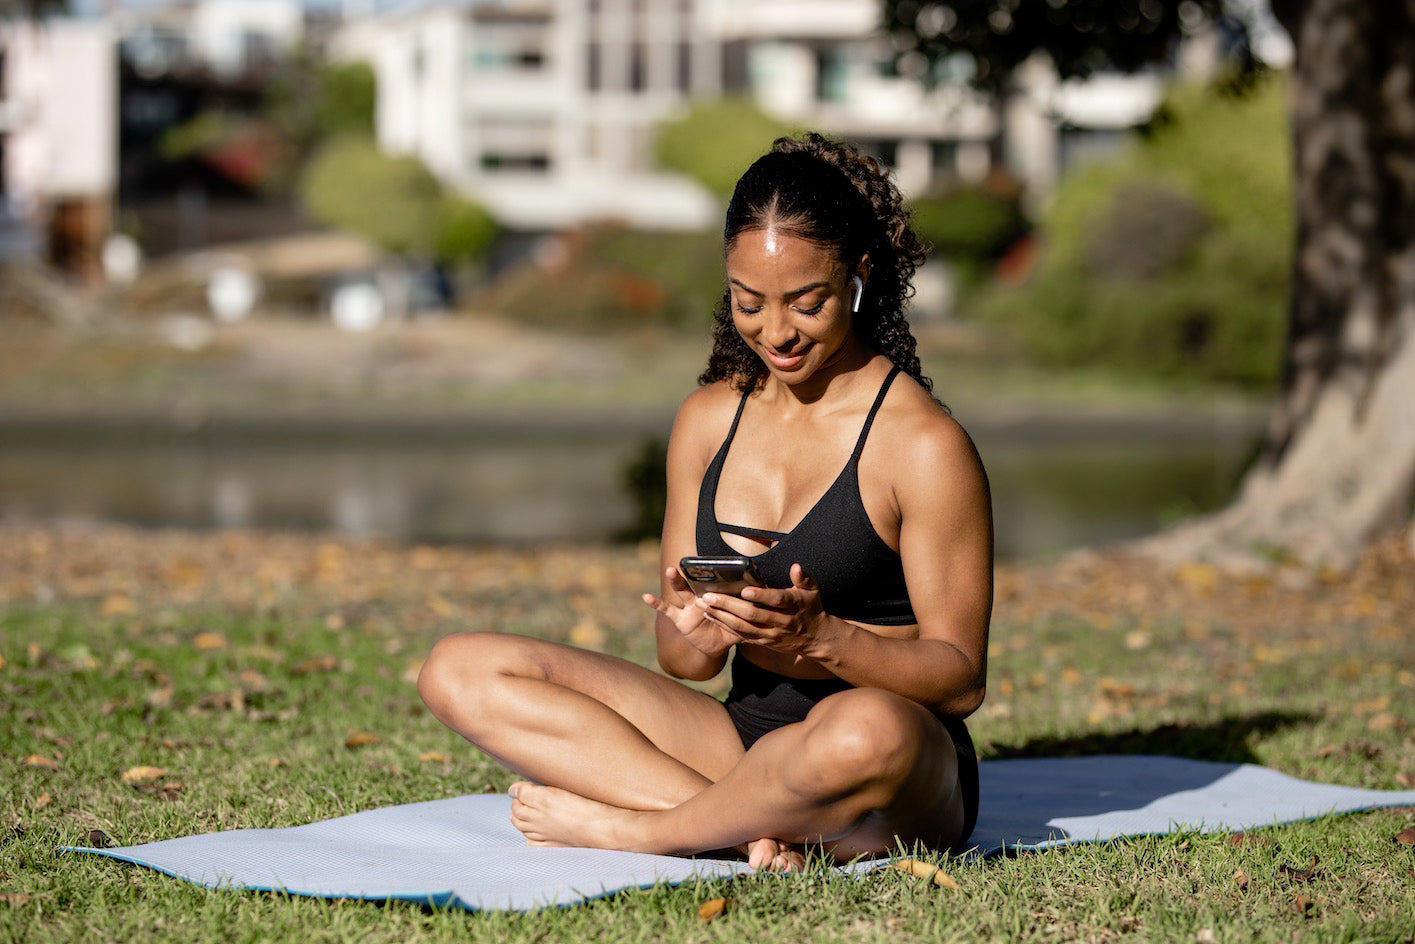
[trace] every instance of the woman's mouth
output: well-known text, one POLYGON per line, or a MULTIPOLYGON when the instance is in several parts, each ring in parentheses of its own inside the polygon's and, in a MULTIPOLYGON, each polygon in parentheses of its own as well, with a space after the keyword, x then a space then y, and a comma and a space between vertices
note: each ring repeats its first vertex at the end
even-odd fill
POLYGON ((776 368, 785 370, 796 367, 804 358, 804 349, 798 349, 797 352, 789 355, 780 353, 770 346, 764 346, 764 351, 769 362, 776 368))

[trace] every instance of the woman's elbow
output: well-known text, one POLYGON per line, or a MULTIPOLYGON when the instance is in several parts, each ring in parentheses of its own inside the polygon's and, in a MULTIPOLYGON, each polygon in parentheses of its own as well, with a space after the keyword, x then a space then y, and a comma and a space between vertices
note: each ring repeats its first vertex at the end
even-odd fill
POLYGON ((984 702, 986 690, 985 684, 979 683, 969 688, 955 694, 940 707, 941 713, 954 717, 965 718, 978 710, 984 702))

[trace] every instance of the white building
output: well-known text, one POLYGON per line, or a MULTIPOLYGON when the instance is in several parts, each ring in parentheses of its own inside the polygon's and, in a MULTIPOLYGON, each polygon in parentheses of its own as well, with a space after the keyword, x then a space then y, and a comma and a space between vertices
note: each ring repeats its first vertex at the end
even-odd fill
POLYGON ((687 228, 715 225, 718 211, 706 194, 688 181, 654 171, 651 150, 655 127, 691 99, 746 92, 766 111, 794 126, 814 128, 858 142, 891 166, 904 193, 920 194, 942 179, 980 180, 1000 164, 1021 180, 1034 203, 1049 194, 1064 165, 1110 147, 1151 114, 1163 90, 1157 77, 1105 75, 1086 82, 1060 83, 1046 62, 1029 63, 1017 76, 1023 91, 1001 106, 959 84, 927 85, 893 68, 893 51, 881 29, 879 0, 490 0, 435 2, 374 16, 365 1, 349 0, 344 9, 354 15, 329 44, 333 56, 370 61, 378 77, 377 130, 385 150, 419 156, 441 179, 482 201, 500 220, 516 228, 550 229, 608 216, 646 227, 687 228))
POLYGON ((877 0, 710 0, 710 30, 744 59, 744 85, 764 110, 791 123, 845 137, 872 150, 895 170, 897 181, 907 195, 924 191, 941 174, 975 181, 985 175, 993 163, 992 144, 1000 134, 997 114, 986 99, 954 84, 930 90, 915 79, 891 72, 892 51, 880 30, 881 6, 877 0))
POLYGON ((139 71, 149 76, 186 69, 203 69, 221 78, 231 78, 260 71, 290 54, 304 34, 304 8, 299 0, 179 0, 162 4, 114 7, 107 18, 121 39, 125 54, 139 71))
POLYGON ((711 225, 718 212, 710 196, 691 181, 654 170, 651 149, 655 127, 690 98, 720 95, 720 43, 702 29, 699 0, 489 0, 475 5, 436 3, 353 20, 332 38, 329 51, 336 57, 369 61, 378 77, 377 134, 385 150, 419 156, 442 180, 478 198, 506 225, 527 229, 553 229, 592 219, 615 219, 650 228, 698 228, 711 225))
POLYGON ((60 267, 85 278, 98 278, 100 248, 109 231, 117 168, 117 74, 115 44, 110 30, 101 22, 60 19, 0 22, 0 229, 8 233, 11 253, 47 257, 60 267))

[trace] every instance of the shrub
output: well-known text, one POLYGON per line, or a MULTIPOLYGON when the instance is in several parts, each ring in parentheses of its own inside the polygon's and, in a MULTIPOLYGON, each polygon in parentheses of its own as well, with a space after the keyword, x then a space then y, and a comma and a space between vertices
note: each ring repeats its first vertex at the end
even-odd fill
POLYGON ((682 173, 700 182, 726 204, 739 177, 756 158, 765 153, 775 139, 791 133, 793 128, 767 115, 746 99, 724 99, 694 103, 680 118, 661 124, 655 139, 655 156, 660 167, 682 173))
POLYGON ((1270 76, 1241 98, 1209 88, 1183 87, 1171 93, 1152 129, 1114 162, 1088 166, 1064 178, 1041 227, 1044 248, 1028 281, 1019 288, 993 287, 978 304, 979 313, 1013 330, 1031 354, 1043 362, 1067 365, 1101 365, 1128 371, 1265 386, 1274 383, 1280 366, 1292 236, 1291 185, 1282 81, 1270 76))
POLYGON ((310 214, 327 225, 358 233, 389 252, 405 255, 421 255, 455 263, 477 257, 488 248, 496 232, 495 224, 479 206, 449 192, 417 158, 384 154, 372 139, 359 135, 342 135, 329 140, 309 163, 301 182, 301 197, 310 214))
POLYGON ((670 233, 641 231, 603 224, 568 235, 564 259, 552 267, 530 263, 502 277, 478 305, 523 322, 583 331, 607 330, 648 324, 672 327, 702 328, 710 323, 712 310, 721 292, 724 278, 719 235, 712 233, 670 233))
POLYGON ((960 280, 967 287, 982 282, 998 258, 1029 228, 1016 196, 1000 194, 979 186, 959 186, 943 192, 918 198, 913 203, 914 227, 931 246, 933 254, 952 265, 960 280))

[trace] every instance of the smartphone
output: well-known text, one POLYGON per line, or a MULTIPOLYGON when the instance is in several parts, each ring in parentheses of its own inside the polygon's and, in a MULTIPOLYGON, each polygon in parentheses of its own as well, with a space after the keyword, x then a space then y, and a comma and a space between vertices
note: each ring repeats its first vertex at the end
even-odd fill
POLYGON ((739 596, 745 586, 764 586, 752 560, 744 556, 715 556, 710 557, 683 557, 679 563, 679 570, 695 594, 700 596, 708 592, 714 592, 739 596))

